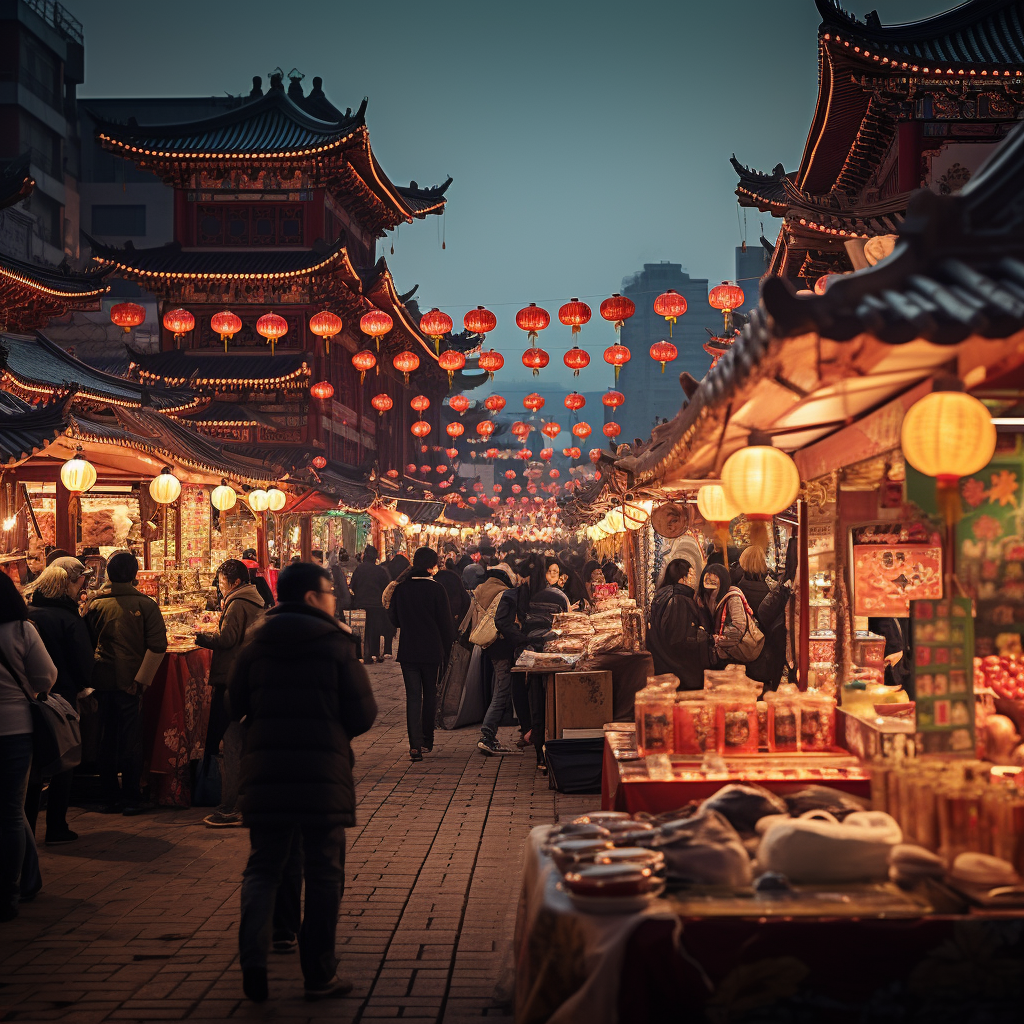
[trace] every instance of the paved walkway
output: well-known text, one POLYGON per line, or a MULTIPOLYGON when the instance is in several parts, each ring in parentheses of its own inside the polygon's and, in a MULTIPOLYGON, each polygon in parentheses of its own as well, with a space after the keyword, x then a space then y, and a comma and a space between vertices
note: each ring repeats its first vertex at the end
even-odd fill
POLYGON ((403 690, 398 666, 391 662, 369 669, 381 711, 373 731, 355 741, 359 826, 349 831, 345 892, 338 931, 339 970, 356 984, 351 997, 311 1004, 304 1001, 297 956, 271 956, 271 1002, 259 1007, 243 999, 236 947, 240 877, 248 849, 245 829, 209 830, 198 824, 206 810, 163 810, 137 818, 112 817, 74 810, 71 825, 82 837, 72 845, 40 849, 45 889, 15 922, 0 926, 0 1022, 46 1022, 271 1020, 277 1023, 392 1019, 451 1023, 510 1017, 511 951, 523 840, 531 827, 597 807, 599 797, 562 797, 547 788, 530 755, 488 759, 477 752, 475 730, 437 733, 434 752, 417 765, 408 760, 403 690))

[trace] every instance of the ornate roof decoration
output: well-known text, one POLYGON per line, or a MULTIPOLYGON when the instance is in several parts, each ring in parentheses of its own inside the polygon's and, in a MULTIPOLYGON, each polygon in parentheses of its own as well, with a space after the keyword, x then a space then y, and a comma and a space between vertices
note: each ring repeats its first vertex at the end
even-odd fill
MULTIPOLYGON (((66 401, 33 408, 21 403, 23 408, 11 409, 9 405, 0 412, 0 465, 9 466, 24 461, 43 449, 65 431, 67 424, 66 401)), ((5 395, 5 405, 12 396, 5 395)))
POLYGON ((257 410, 245 404, 221 401, 212 401, 199 412, 191 411, 177 414, 179 419, 198 426, 262 426, 276 428, 277 424, 257 410))
POLYGON ((52 318, 63 315, 70 309, 88 310, 98 308, 100 297, 109 290, 103 279, 107 271, 83 273, 72 270, 66 261, 58 267, 27 263, 0 253, 0 329, 23 332, 44 326, 52 318))
POLYGON ((306 388, 312 371, 305 354, 283 352, 276 355, 205 352, 194 350, 169 350, 153 354, 141 353, 129 348, 130 366, 144 383, 159 382, 174 387, 185 385, 197 388, 282 390, 306 388))
POLYGON ((739 163, 734 153, 729 160, 739 177, 736 192, 740 205, 755 208, 762 212, 769 212, 776 216, 781 216, 789 206, 789 196, 784 183, 790 179, 780 162, 770 175, 739 163))

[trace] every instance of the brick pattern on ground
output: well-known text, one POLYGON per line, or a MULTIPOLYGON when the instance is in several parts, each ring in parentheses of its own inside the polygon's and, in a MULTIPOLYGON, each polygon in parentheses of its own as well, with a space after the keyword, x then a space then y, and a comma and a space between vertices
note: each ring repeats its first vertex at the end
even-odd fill
MULTIPOLYGON (((68 821, 81 838, 68 846, 39 847, 45 888, 14 922, 0 925, 0 1022, 95 1024, 106 1022, 266 1020, 287 1024, 394 1019, 450 1024, 511 1017, 512 944, 524 841, 530 828, 597 808, 599 796, 559 796, 536 769, 532 754, 488 758, 476 751, 477 729, 436 733, 434 750, 420 763, 409 762, 403 684, 395 661, 368 668, 381 711, 374 729, 355 741, 359 823, 347 835, 346 886, 336 939, 341 973, 355 983, 349 998, 305 1003, 297 956, 270 955, 270 1003, 261 1007, 244 1000, 236 958, 240 882, 249 844, 246 829, 206 829, 200 822, 209 809, 169 810, 131 818, 72 810, 68 821)), ((500 738, 511 745, 514 730, 503 730, 500 738)), ((37 833, 41 843, 45 827, 41 815, 37 833)))

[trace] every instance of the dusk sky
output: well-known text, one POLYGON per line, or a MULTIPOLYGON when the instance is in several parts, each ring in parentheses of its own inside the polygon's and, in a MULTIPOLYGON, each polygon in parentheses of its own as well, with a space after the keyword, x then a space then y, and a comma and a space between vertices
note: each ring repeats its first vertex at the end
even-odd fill
MULTIPOLYGON (((453 175, 443 252, 439 217, 404 226, 395 241, 380 243, 402 289, 419 282, 421 302, 446 309, 460 325, 465 310, 481 302, 498 314, 499 326, 491 337, 506 354, 524 347, 513 320, 516 309, 534 300, 552 312, 574 295, 596 304, 647 262, 678 261, 691 275, 715 282, 734 276, 734 248, 741 240, 730 155, 761 169, 798 164, 816 98, 818 14, 812 0, 715 0, 711 2, 461 2, 415 3, 281 2, 215 3, 192 0, 63 0, 86 27, 86 77, 82 97, 247 94, 253 75, 299 68, 307 91, 318 74, 331 101, 343 109, 369 97, 367 119, 374 151, 393 181, 433 184, 453 175)), ((844 6, 860 17, 876 7, 884 24, 914 20, 954 5, 925 0, 849 0, 844 6)), ((747 210, 746 240, 755 246, 762 229, 774 241, 779 222, 747 210)), ((555 323, 543 339, 555 366, 571 343, 568 330, 555 323)), ((612 327, 602 321, 587 328, 590 349, 611 343, 612 327)), ((528 374, 516 359, 506 361, 505 380, 528 374)))

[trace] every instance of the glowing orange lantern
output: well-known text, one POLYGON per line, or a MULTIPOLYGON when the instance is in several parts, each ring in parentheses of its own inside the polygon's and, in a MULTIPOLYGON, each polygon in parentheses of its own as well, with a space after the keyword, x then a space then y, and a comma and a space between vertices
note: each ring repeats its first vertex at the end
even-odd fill
POLYGON ((430 400, 427 396, 421 395, 417 395, 412 398, 410 402, 410 407, 420 415, 430 407, 430 400))
POLYGON ((354 368, 360 372, 360 384, 362 385, 365 381, 366 372, 377 365, 377 360, 374 354, 368 350, 362 350, 351 356, 351 361, 354 368))
POLYGON ((742 306, 744 301, 744 294, 742 290, 735 282, 726 281, 711 289, 708 299, 709 305, 723 312, 725 332, 729 334, 734 330, 732 318, 732 312, 742 306))
POLYGON ((586 400, 584 396, 574 391, 574 392, 566 396, 564 400, 564 404, 566 408, 572 411, 577 411, 585 406, 586 400))
POLYGON ((551 469, 548 474, 550 479, 557 479, 561 476, 559 470, 555 469, 551 469))
POLYGON ((510 487, 513 494, 517 494, 521 493, 522 487, 518 484, 514 484, 510 487))
POLYGON ((322 469, 326 467, 327 463, 327 459, 321 455, 316 455, 311 461, 312 466, 317 469, 322 469))
POLYGON ((614 292, 611 297, 603 301, 600 306, 600 314, 606 320, 613 323, 617 334, 626 320, 635 314, 635 305, 633 300, 614 292))
POLYGON ((461 423, 456 421, 454 422, 450 422, 446 427, 446 431, 450 437, 455 438, 460 436, 464 433, 465 429, 464 425, 461 423))
POLYGON ((469 399, 464 395, 459 394, 450 397, 448 400, 449 407, 455 411, 461 416, 468 408, 470 403, 469 399))
POLYGON ((561 323, 572 328, 573 337, 580 333, 582 325, 590 321, 592 314, 591 308, 585 303, 574 297, 567 303, 560 307, 558 316, 561 323))
POLYGON ((575 345, 563 355, 563 361, 565 366, 573 370, 574 377, 578 377, 581 369, 587 367, 590 362, 590 356, 586 351, 575 345))
POLYGON ((511 428, 511 433, 522 440, 531 432, 533 428, 530 424, 520 421, 516 421, 511 428))
POLYGON ((489 420, 483 420, 476 425, 476 432, 483 437, 489 437, 495 432, 495 424, 489 420))
POLYGON ((532 369, 534 376, 538 376, 540 369, 549 364, 549 354, 541 348, 533 347, 526 350, 522 357, 522 361, 525 366, 532 369))
POLYGON ((600 460, 603 453, 600 448, 595 448, 589 450, 589 457, 591 462, 596 465, 600 460))
POLYGON ((499 450, 496 448, 488 448, 484 453, 487 458, 496 458, 499 454, 499 450))
POLYGON ((546 310, 538 306, 534 303, 530 303, 528 307, 521 309, 516 316, 516 323, 519 328, 528 332, 528 339, 532 342, 536 341, 539 331, 546 329, 550 322, 550 317, 546 310))
POLYGON ((630 351, 627 347, 617 343, 611 346, 605 350, 604 355, 605 361, 614 366, 614 371, 615 381, 617 382, 621 368, 624 364, 630 360, 631 355, 630 351))
POLYGON ((172 333, 177 347, 182 336, 195 328, 195 319, 192 313, 182 308, 177 308, 164 313, 163 322, 164 328, 172 333))
POLYGON ((374 396, 371 400, 372 407, 377 411, 379 416, 383 416, 384 412, 391 410, 394 404, 392 398, 384 392, 374 396))
POLYGON ((395 369, 404 375, 405 384, 408 385, 409 381, 409 374, 417 369, 420 364, 420 359, 413 351, 402 351, 394 356, 392 361, 395 369))
POLYGON ((276 341, 288 332, 288 323, 284 318, 275 313, 268 313, 258 319, 256 326, 257 333, 264 337, 270 345, 272 354, 275 354, 276 341))
POLYGON ((497 395, 491 395, 485 400, 484 405, 487 410, 494 412, 499 412, 506 407, 506 400, 503 396, 497 395))
POLYGON ((463 353, 455 350, 450 349, 440 354, 438 361, 439 367, 447 371, 449 380, 449 388, 453 385, 454 373, 464 368, 466 364, 466 358, 463 353))
POLYGON ((362 332, 375 338, 378 353, 380 350, 380 338, 391 330, 393 326, 393 321, 390 315, 380 310, 374 309, 361 316, 359 325, 362 332))
POLYGON ((592 432, 592 428, 584 420, 573 425, 571 433, 582 440, 585 440, 592 432))
POLYGON ((549 461, 553 457, 554 453, 554 448, 547 447, 540 450, 539 455, 540 458, 545 461, 549 461))
POLYGON ((315 314, 310 318, 309 327, 312 333, 324 339, 326 354, 330 354, 330 339, 337 335, 342 330, 343 322, 341 318, 331 311, 324 310, 315 314))
POLYGON ((412 434, 420 438, 427 436, 430 432, 431 428, 428 422, 421 420, 417 420, 411 425, 410 429, 412 434))
POLYGON ((530 411, 536 412, 543 408, 545 400, 539 393, 531 393, 524 397, 523 402, 523 407, 530 411))
POLYGON ((653 307, 656 314, 664 317, 669 324, 671 337, 674 324, 687 311, 687 300, 672 288, 657 297, 654 302, 653 307))
POLYGON ((624 404, 625 397, 622 393, 614 390, 605 393, 602 397, 602 404, 614 411, 614 410, 624 404))
POLYGON ((660 362, 661 366, 661 372, 664 373, 666 362, 673 361, 677 358, 678 353, 677 346, 667 341, 661 340, 654 343, 650 349, 650 355, 653 360, 660 362))
POLYGON ((563 448, 563 456, 573 459, 579 459, 582 453, 579 447, 573 446, 568 448, 563 448))
POLYGON ((439 354, 439 347, 444 335, 453 330, 453 323, 452 318, 435 307, 430 310, 421 317, 419 326, 421 331, 426 335, 432 338, 435 344, 435 352, 439 354))
POLYGON ((233 312, 229 310, 224 310, 213 315, 210 322, 212 328, 220 337, 224 345, 225 352, 228 352, 228 342, 241 330, 243 325, 241 319, 233 312))
POLYGON ((504 359, 502 355, 495 350, 481 352, 478 358, 478 366, 489 374, 489 379, 493 380, 493 374, 504 366, 504 359))
POLYGON ((513 480, 515 479, 517 474, 514 470, 510 469, 505 471, 504 475, 506 479, 513 480))
POLYGON ((497 324, 496 316, 483 306, 479 306, 469 311, 464 317, 464 328, 474 334, 484 335, 495 328, 497 324))
POLYGON ((619 436, 621 433, 621 425, 614 421, 609 421, 603 425, 602 430, 606 437, 613 438, 619 436))
POLYGON ((458 457, 458 449, 454 448, 447 448, 445 451, 449 459, 454 460, 458 457))
POLYGON ((310 392, 313 397, 318 400, 325 401, 333 397, 334 393, 334 389, 331 383, 327 381, 322 381, 314 384, 310 387, 310 392))
POLYGON ((145 321, 145 310, 143 306, 132 302, 120 302, 111 307, 109 316, 112 322, 123 330, 125 334, 130 333, 131 329, 140 325, 145 321))
POLYGON ((532 456, 532 450, 526 448, 522 448, 515 453, 515 457, 525 461, 529 460, 532 456))
POLYGON ((554 421, 549 421, 542 426, 541 431, 544 435, 552 439, 556 438, 561 431, 560 425, 554 421))
POLYGON ((397 469, 392 468, 387 470, 385 475, 391 479, 396 479, 399 474, 397 469))

